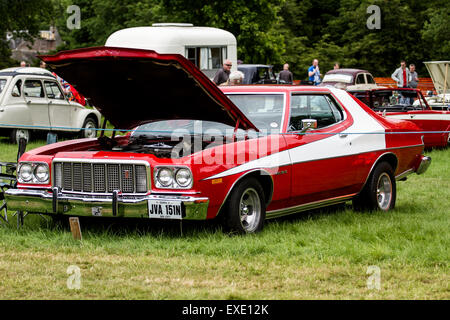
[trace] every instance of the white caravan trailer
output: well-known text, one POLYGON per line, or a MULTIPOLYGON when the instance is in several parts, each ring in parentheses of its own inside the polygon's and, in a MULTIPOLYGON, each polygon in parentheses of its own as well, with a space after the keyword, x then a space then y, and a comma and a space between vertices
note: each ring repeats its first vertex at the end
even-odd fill
POLYGON ((210 78, 213 78, 217 70, 221 68, 224 60, 227 59, 231 60, 233 65, 232 70, 236 70, 237 62, 237 46, 236 39, 233 34, 227 31, 220 29, 208 27, 196 27, 191 24, 181 23, 156 23, 149 27, 138 27, 119 30, 110 35, 106 42, 105 46, 144 49, 154 50, 159 53, 174 53, 181 54, 193 63, 210 78))

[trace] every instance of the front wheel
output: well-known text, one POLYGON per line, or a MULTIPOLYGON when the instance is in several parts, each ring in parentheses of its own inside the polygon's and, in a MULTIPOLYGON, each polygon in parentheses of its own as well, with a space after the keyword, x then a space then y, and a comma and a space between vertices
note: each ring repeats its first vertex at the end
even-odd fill
POLYGON ((389 163, 385 162, 380 162, 375 168, 368 180, 366 185, 358 196, 352 201, 356 209, 378 210, 387 211, 392 209, 395 207, 396 197, 396 183, 394 173, 394 171, 389 163))
POLYGON ((232 191, 228 200, 225 215, 225 219, 224 223, 226 228, 230 231, 234 233, 244 234, 249 233, 254 233, 262 230, 264 223, 266 212, 264 193, 260 183, 254 178, 248 178, 239 183, 232 191))
POLYGON ((95 138, 97 135, 97 125, 95 120, 90 117, 88 117, 84 122, 82 129, 80 133, 80 137, 83 138, 95 138))

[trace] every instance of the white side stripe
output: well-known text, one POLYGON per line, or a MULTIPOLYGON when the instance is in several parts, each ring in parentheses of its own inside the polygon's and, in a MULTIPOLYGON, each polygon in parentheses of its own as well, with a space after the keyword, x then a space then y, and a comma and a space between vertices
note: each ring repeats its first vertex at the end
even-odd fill
POLYGON ((450 113, 444 114, 445 113, 440 114, 432 113, 434 114, 428 113, 430 114, 411 114, 391 115, 387 114, 386 116, 389 118, 399 119, 404 120, 439 120, 450 121, 450 113))

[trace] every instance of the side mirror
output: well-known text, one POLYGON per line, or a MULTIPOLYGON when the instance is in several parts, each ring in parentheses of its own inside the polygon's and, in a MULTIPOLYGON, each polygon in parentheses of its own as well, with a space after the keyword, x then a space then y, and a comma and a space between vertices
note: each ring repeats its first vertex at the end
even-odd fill
POLYGON ((307 131, 311 129, 316 129, 317 127, 317 120, 315 119, 302 119, 302 126, 301 133, 305 133, 307 131))

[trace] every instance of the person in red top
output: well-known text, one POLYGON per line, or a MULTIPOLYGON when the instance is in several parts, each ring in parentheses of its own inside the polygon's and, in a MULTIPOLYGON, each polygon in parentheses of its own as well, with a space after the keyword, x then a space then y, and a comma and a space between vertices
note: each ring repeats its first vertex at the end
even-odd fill
POLYGON ((397 69, 394 72, 391 77, 395 81, 396 81, 398 87, 404 87, 402 88, 408 87, 408 82, 410 78, 410 72, 408 68, 406 67, 406 63, 403 59, 401 62, 401 66, 397 69))

